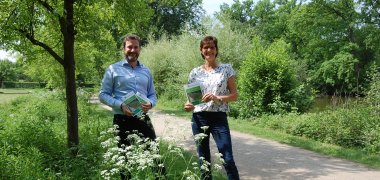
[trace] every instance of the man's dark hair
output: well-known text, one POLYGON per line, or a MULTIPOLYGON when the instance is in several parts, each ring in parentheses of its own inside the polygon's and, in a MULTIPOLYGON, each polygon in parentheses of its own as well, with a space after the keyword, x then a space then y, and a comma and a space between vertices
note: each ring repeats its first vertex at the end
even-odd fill
POLYGON ((139 36, 135 35, 126 35, 123 41, 123 49, 125 49, 125 45, 127 41, 133 40, 137 40, 139 43, 139 47, 141 47, 141 41, 139 36))

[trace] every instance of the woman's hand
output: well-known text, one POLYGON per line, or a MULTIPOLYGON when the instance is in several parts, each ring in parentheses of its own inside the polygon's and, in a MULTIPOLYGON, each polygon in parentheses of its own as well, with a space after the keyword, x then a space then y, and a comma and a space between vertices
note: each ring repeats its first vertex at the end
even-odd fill
POLYGON ((209 93, 205 94, 202 98, 202 101, 205 102, 214 101, 218 100, 218 97, 216 95, 209 93))
POLYGON ((186 112, 193 111, 195 107, 194 106, 194 105, 189 102, 186 102, 184 105, 184 109, 186 112))

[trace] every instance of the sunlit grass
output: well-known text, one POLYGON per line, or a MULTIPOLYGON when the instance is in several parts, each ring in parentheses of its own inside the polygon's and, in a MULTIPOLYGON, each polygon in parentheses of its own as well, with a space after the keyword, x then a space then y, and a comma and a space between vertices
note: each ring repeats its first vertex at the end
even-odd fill
POLYGON ((0 89, 0 103, 4 103, 9 102, 15 99, 20 96, 22 96, 28 94, 34 90, 30 89, 0 89))

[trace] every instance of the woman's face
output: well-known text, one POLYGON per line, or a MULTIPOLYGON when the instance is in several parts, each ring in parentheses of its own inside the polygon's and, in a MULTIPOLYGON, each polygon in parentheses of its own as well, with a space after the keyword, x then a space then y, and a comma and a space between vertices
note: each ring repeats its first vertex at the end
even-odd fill
POLYGON ((217 51, 217 50, 213 41, 209 41, 207 42, 203 45, 201 49, 201 53, 204 57, 205 60, 214 60, 216 59, 217 51))

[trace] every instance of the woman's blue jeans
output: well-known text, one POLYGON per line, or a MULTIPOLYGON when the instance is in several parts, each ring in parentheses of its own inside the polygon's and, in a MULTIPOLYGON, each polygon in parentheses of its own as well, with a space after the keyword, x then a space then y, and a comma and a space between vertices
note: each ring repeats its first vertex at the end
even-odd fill
MULTIPOLYGON (((200 133, 208 135, 201 140, 202 141, 197 142, 197 149, 199 157, 203 157, 207 162, 211 163, 211 158, 209 142, 210 140, 210 133, 211 133, 215 141, 218 150, 222 155, 225 162, 224 166, 226 170, 227 174, 229 180, 239 180, 239 176, 237 168, 235 164, 233 156, 231 138, 229 126, 227 120, 227 114, 224 112, 199 112, 193 113, 192 120, 192 127, 193 135, 195 136, 200 133), (201 128, 205 126, 209 127, 205 130, 201 128)), ((208 167, 209 171, 202 171, 202 179, 212 179, 211 172, 211 166, 208 167)), ((202 160, 200 160, 200 164, 202 165, 202 160)))

